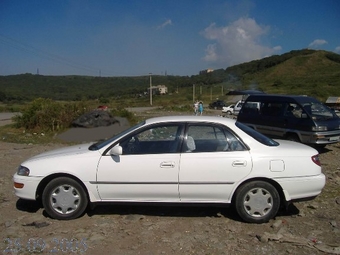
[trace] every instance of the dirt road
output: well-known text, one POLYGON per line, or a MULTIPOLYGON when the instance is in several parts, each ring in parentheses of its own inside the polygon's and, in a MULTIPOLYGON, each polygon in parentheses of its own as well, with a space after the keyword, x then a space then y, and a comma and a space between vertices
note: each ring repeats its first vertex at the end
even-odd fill
POLYGON ((20 113, 15 113, 5 112, 1 113, 0 111, 0 126, 8 125, 8 124, 12 123, 12 119, 11 121, 12 117, 13 117, 18 114, 20 113))

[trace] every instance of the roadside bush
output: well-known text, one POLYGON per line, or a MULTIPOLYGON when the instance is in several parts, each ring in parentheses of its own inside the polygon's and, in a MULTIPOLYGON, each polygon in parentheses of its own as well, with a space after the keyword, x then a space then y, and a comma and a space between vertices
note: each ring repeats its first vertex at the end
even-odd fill
POLYGON ((123 108, 121 109, 113 109, 109 112, 114 116, 118 116, 124 118, 126 118, 129 122, 131 124, 137 124, 139 122, 138 120, 133 113, 123 108))
POLYGON ((70 126, 71 122, 76 118, 87 111, 86 103, 82 102, 77 102, 67 103, 57 102, 50 99, 40 98, 36 99, 25 108, 22 110, 21 115, 14 116, 13 120, 15 123, 15 127, 20 128, 24 128, 29 130, 42 131, 53 131, 62 130, 70 126))

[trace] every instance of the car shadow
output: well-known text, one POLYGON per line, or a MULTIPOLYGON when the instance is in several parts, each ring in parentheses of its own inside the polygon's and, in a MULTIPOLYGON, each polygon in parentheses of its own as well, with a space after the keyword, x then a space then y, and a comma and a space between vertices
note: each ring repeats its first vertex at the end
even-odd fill
POLYGON ((38 211, 38 210, 42 208, 42 203, 37 201, 31 200, 18 199, 16 203, 16 208, 21 211, 32 213, 34 213, 38 211))
MULTIPOLYGON (((223 218, 227 218, 234 221, 244 222, 237 214, 234 208, 230 206, 213 206, 185 205, 161 205, 157 204, 149 205, 113 204, 107 204, 105 205, 97 205, 95 208, 87 210, 87 214, 90 218, 95 215, 114 215, 114 214, 123 216, 128 215, 142 215, 149 216, 172 217, 200 217, 223 218)), ((294 204, 290 204, 287 208, 282 209, 278 212, 277 216, 295 216, 300 213, 298 209, 294 204)))
POLYGON ((316 147, 315 149, 320 153, 318 154, 323 154, 331 151, 333 150, 326 147, 322 147, 324 148, 320 147, 316 147))
POLYGON ((123 216, 126 215, 144 215, 148 216, 181 217, 224 217, 239 221, 240 219, 231 207, 230 208, 221 206, 209 206, 187 205, 166 205, 154 204, 150 205, 132 204, 101 204, 96 206, 92 209, 88 209, 87 214, 90 217, 96 215, 108 215, 115 214, 123 216))
POLYGON ((277 216, 298 216, 300 212, 298 208, 293 204, 295 203, 290 203, 286 208, 279 210, 279 213, 278 211, 277 216))
MULTIPOLYGON (((118 215, 125 216, 132 215, 168 217, 200 217, 223 218, 227 218, 231 220, 243 222, 243 220, 238 216, 233 207, 225 206, 218 206, 214 205, 210 206, 204 205, 168 205, 153 204, 149 205, 141 204, 112 204, 106 203, 97 205, 93 208, 88 208, 84 214, 86 214, 90 217, 97 215, 118 215)), ((42 207, 43 209, 41 202, 21 199, 18 199, 16 205, 18 210, 30 213, 37 213, 42 207)), ((295 216, 299 214, 299 210, 294 204, 290 204, 286 209, 281 209, 276 216, 295 216)), ((43 210, 43 215, 48 218, 51 217, 43 210)))

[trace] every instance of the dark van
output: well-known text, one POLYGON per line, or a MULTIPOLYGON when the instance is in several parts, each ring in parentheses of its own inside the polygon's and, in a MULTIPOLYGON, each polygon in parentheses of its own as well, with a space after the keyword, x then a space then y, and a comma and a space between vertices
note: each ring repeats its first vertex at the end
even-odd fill
POLYGON ((332 143, 336 143, 340 141, 340 119, 333 110, 323 104, 313 97, 288 95, 250 95, 246 100, 242 108, 239 113, 237 120, 247 125, 264 134, 274 138, 282 138, 321 147, 332 143))

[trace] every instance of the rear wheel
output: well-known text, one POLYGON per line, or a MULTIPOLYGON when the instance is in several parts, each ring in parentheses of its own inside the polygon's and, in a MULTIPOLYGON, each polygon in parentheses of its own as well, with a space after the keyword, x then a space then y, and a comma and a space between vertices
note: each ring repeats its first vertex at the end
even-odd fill
POLYGON ((68 220, 77 218, 83 214, 88 204, 88 199, 86 193, 81 185, 76 181, 70 178, 66 177, 60 177, 55 179, 54 179, 48 183, 43 192, 42 199, 43 205, 48 215, 53 218, 61 220, 68 220))
POLYGON ((279 209, 280 203, 280 197, 275 187, 268 183, 263 181, 253 181, 243 185, 238 189, 236 194, 234 203, 236 211, 241 218, 245 221, 251 223, 262 223, 267 222, 274 217, 277 213, 279 209))

